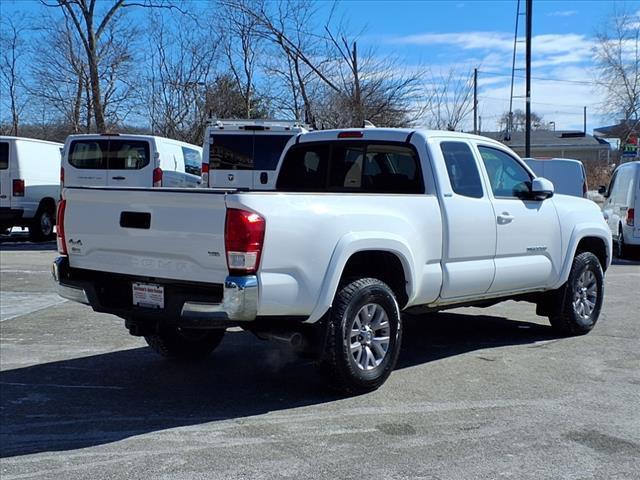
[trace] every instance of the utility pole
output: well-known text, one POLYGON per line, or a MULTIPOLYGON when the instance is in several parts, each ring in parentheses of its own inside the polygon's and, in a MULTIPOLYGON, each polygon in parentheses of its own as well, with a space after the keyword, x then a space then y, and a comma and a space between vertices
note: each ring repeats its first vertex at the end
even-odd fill
POLYGON ((531 157, 531 51, 532 29, 532 10, 533 0, 526 0, 526 67, 525 118, 525 157, 531 157))
POLYGON ((586 136, 587 130, 587 108, 585 105, 583 108, 583 131, 585 136, 586 136))
POLYGON ((478 73, 478 69, 474 68, 473 92, 474 98, 473 114, 474 122, 473 133, 478 135, 478 108, 477 91, 478 73))

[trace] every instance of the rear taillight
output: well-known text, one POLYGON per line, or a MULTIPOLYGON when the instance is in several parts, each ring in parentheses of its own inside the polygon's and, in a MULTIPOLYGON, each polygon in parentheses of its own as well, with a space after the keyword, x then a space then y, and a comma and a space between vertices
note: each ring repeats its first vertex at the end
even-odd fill
POLYGON ((231 275, 244 275, 256 273, 259 266, 265 231, 265 220, 259 215, 253 212, 236 209, 228 209, 226 214, 225 235, 225 245, 228 269, 231 275))
POLYGON ((343 131, 338 133, 338 138, 362 138, 363 136, 363 132, 359 131, 343 131))
POLYGON ((201 173, 204 174, 208 174, 209 172, 209 163, 205 163, 203 162, 201 166, 201 173))
POLYGON ((627 210, 626 225, 629 226, 634 226, 634 220, 635 210, 634 208, 630 208, 627 210))
POLYGON ((161 168, 158 167, 153 170, 153 187, 160 187, 162 186, 163 172, 161 168))
POLYGON ((204 163, 204 161, 201 165, 201 171, 202 185, 205 187, 209 187, 209 163, 204 163))
POLYGON ((62 189, 64 187, 65 177, 65 172, 64 167, 61 167, 60 170, 60 185, 62 189))
POLYGON ((12 185, 12 195, 15 197, 24 197, 25 191, 25 183, 23 179, 14 179, 12 185))
POLYGON ((63 199, 59 202, 58 206, 56 224, 57 247, 60 254, 67 255, 67 250, 65 237, 64 226, 64 220, 66 205, 66 201, 67 200, 63 199))

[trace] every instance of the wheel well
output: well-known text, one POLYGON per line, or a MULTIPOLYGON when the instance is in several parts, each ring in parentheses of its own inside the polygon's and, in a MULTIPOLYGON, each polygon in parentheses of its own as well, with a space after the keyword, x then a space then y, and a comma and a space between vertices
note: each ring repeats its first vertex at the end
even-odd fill
POLYGON ((394 253, 383 251, 362 251, 354 254, 350 257, 342 273, 342 279, 353 277, 363 278, 367 277, 376 278, 384 282, 392 289, 401 309, 407 304, 408 298, 406 287, 407 283, 403 266, 399 258, 394 253))
POLYGON ((576 255, 585 252, 590 252, 594 254, 598 259, 604 272, 607 267, 607 254, 605 242, 601 239, 596 237, 586 237, 581 239, 576 249, 576 255))
POLYGON ((53 215, 53 220, 55 224, 56 208, 56 203, 54 199, 50 197, 46 197, 41 200, 39 205, 38 212, 42 211, 43 210, 49 210, 53 215))

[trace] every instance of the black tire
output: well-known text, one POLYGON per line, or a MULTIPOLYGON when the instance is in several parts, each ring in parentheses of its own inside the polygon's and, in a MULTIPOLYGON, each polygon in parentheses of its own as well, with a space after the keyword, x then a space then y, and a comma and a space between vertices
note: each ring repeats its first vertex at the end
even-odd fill
POLYGON ((375 390, 384 383, 396 365, 401 345, 402 327, 400 312, 394 293, 386 284, 376 278, 363 278, 341 285, 334 299, 333 306, 327 317, 327 337, 319 368, 331 387, 345 393, 356 394, 375 390), (356 339, 353 345, 359 345, 359 350, 352 350, 352 339, 356 339), (352 327, 361 334, 352 337, 352 327), (384 352, 384 340, 388 336, 387 348, 384 352), (386 315, 387 322, 380 311, 386 315), (354 322, 361 326, 359 330, 354 322))
POLYGON ((603 272, 598 258, 592 252, 584 252, 579 254, 574 258, 568 281, 565 285, 558 290, 555 304, 551 307, 549 315, 550 322, 554 329, 563 335, 573 336, 585 334, 592 330, 598 319, 602 306, 604 289, 603 272), (590 311, 588 305, 593 305, 590 311))
POLYGON ((627 258, 629 253, 628 248, 624 240, 624 237, 622 228, 620 225, 619 230, 619 235, 615 245, 615 254, 617 258, 623 259, 627 258))
POLYGON ((50 240, 54 238, 54 226, 55 222, 54 217, 54 211, 46 206, 41 206, 38 210, 29 227, 29 234, 32 241, 37 242, 41 242, 50 240))
POLYGON ((144 336, 147 343, 154 351, 162 356, 172 359, 181 360, 196 360, 204 358, 210 354, 220 343, 225 333, 224 329, 207 330, 199 329, 182 329, 178 327, 164 327, 156 334, 144 336))

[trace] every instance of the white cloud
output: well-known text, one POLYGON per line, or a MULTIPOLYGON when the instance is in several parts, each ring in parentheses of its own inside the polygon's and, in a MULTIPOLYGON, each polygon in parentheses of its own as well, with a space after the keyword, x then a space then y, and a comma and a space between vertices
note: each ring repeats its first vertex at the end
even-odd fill
POLYGON ((547 13, 546 16, 553 17, 568 17, 573 16, 578 14, 578 10, 565 10, 563 11, 556 11, 547 13))

